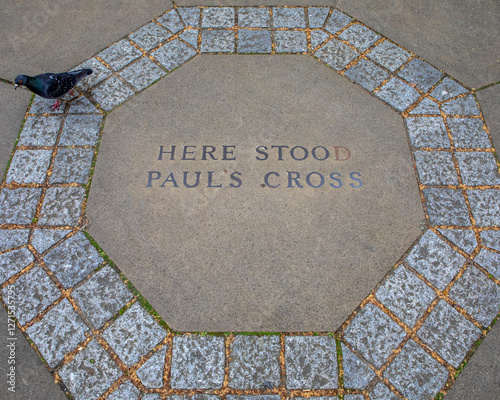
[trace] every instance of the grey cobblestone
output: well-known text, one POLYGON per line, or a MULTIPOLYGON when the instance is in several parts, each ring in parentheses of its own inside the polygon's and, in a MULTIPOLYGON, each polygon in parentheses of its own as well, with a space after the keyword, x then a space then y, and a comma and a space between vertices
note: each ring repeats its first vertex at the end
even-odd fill
POLYGON ((2 283, 20 271, 34 261, 34 257, 32 253, 25 247, 19 249, 11 251, 6 253, 0 254, 0 283, 2 283))
POLYGON ((370 399, 373 400, 400 400, 400 397, 396 395, 392 392, 381 382, 379 382, 374 388, 370 394, 370 399))
POLYGON ((463 191, 445 188, 434 188, 430 187, 423 190, 427 211, 431 225, 444 226, 462 226, 466 227, 471 225, 466 203, 462 192, 463 191))
POLYGON ((43 183, 46 177, 52 154, 52 150, 17 150, 14 155, 6 178, 7 183, 15 182, 20 183, 36 183, 40 184, 43 183))
POLYGON ((314 55, 323 61, 328 65, 337 70, 341 70, 345 68, 349 63, 359 56, 357 52, 348 46, 338 40, 332 39, 320 48, 314 55))
POLYGON ((200 26, 203 28, 229 28, 235 26, 235 9, 231 7, 208 7, 203 9, 202 25, 200 26))
POLYGON ((482 120, 475 118, 448 118, 447 123, 450 129, 451 135, 453 139, 454 145, 457 148, 463 149, 482 148, 482 149, 491 147, 491 142, 486 131, 484 129, 484 124, 482 120))
POLYGON ((22 130, 18 144, 18 145, 29 146, 46 146, 51 147, 56 143, 57 137, 63 118, 60 116, 44 116, 39 115, 28 117, 22 130))
POLYGON ((52 110, 52 105, 56 102, 52 99, 46 99, 36 95, 30 108, 29 112, 33 114, 40 114, 47 113, 56 114, 60 114, 64 113, 67 104, 64 102, 60 105, 59 109, 52 110))
POLYGON ((312 31, 311 32, 311 46, 313 50, 328 39, 329 39, 329 35, 323 31, 321 30, 314 30, 312 31))
POLYGON ((155 81, 166 75, 166 72, 155 64, 155 63, 145 56, 122 71, 122 72, 119 74, 137 90, 142 90, 153 83, 155 81))
POLYGON ((42 190, 35 188, 27 188, 9 189, 5 188, 0 191, 0 224, 30 224, 34 217, 38 201, 41 195, 42 190))
POLYGON ((472 95, 468 95, 461 98, 453 99, 441 105, 441 110, 447 115, 454 116, 452 115, 467 116, 479 116, 480 114, 479 110, 473 96, 472 95))
POLYGON ((235 34, 233 31, 223 30, 202 30, 202 34, 201 49, 202 52, 218 52, 231 53, 235 51, 235 34))
POLYGON ((307 51, 307 42, 306 33, 302 31, 277 31, 274 33, 275 47, 276 52, 280 53, 285 52, 298 53, 307 51))
POLYGON ((280 396, 278 395, 227 395, 226 398, 228 400, 280 400, 280 396))
POLYGON ((439 105, 435 102, 432 100, 428 98, 423 98, 414 109, 409 112, 410 115, 420 114, 425 115, 439 115, 440 113, 439 105))
POLYGON ((32 246, 40 253, 43 253, 56 243, 65 237, 72 230, 68 229, 36 229, 33 233, 31 241, 32 246))
POLYGON ((344 387, 348 389, 365 389, 370 382, 375 376, 375 372, 371 369, 349 349, 346 345, 342 343, 342 354, 344 377, 344 387))
POLYGON ((73 69, 76 70, 86 68, 91 68, 93 71, 93 73, 82 80, 76 85, 76 89, 80 92, 86 92, 92 87, 96 85, 109 76, 113 73, 109 69, 104 66, 100 61, 95 58, 91 58, 73 69))
POLYGON ((348 25, 352 20, 352 18, 343 13, 336 9, 334 9, 332 13, 325 26, 325 29, 333 35, 335 34, 348 25))
POLYGON ((484 246, 500 251, 500 231, 486 230, 480 232, 481 239, 483 246, 484 246))
MULTIPOLYGON (((220 396, 214 395, 205 394, 197 393, 198 394, 188 395, 174 395, 167 397, 167 399, 172 400, 220 400, 220 396)), ((228 398, 229 394, 225 397, 228 398)))
POLYGON ((176 68, 180 66, 187 61, 196 55, 196 51, 192 48, 178 40, 173 40, 152 53, 152 56, 162 65, 169 71, 171 71, 176 68))
POLYGON ((238 29, 238 44, 237 49, 238 53, 271 53, 272 49, 271 31, 261 31, 246 29, 238 29))
POLYGON ((136 374, 141 381, 143 385, 149 388, 159 388, 163 386, 163 374, 165 367, 165 359, 167 348, 167 346, 165 346, 159 350, 144 363, 138 370, 136 374))
POLYGON ((443 101, 447 100, 464 93, 468 93, 468 90, 456 82, 451 79, 447 77, 429 94, 434 98, 439 101, 443 101))
POLYGON ((59 149, 55 158, 53 171, 49 181, 52 184, 77 183, 84 184, 88 182, 92 160, 94 153, 94 149, 74 148, 62 148, 59 149))
POLYGON ((493 185, 500 185, 500 177, 498 172, 498 168, 494 154, 487 152, 456 152, 455 156, 457 159, 463 184, 470 186, 493 185))
POLYGON ((306 24, 305 15, 304 9, 300 8, 291 8, 277 7, 273 7, 273 22, 274 28, 306 28, 306 24))
POLYGON ((484 249, 481 249, 480 253, 474 258, 474 262, 481 266, 494 276, 496 279, 500 279, 500 254, 484 249))
POLYGON ((353 24, 346 29, 339 35, 339 39, 346 41, 350 44, 357 48, 358 51, 363 52, 365 51, 377 41, 381 36, 376 33, 370 29, 362 25, 358 24, 353 24))
POLYGON ((65 226, 63 225, 72 226, 77 225, 82 212, 81 207, 85 197, 85 189, 78 187, 52 187, 47 190, 42 207, 38 224, 42 226, 65 226))
POLYGON ((377 87, 386 79, 388 78, 389 74, 384 70, 372 62, 364 59, 361 59, 357 64, 347 70, 344 75, 345 76, 369 91, 373 91, 377 87))
POLYGON ((416 151, 414 154, 417 170, 420 182, 425 185, 458 185, 458 174, 455 168, 451 152, 441 151, 434 151, 430 152, 424 151, 416 151))
POLYGON ((101 125, 102 123, 103 117, 99 115, 69 115, 66 119, 65 124, 63 128, 59 145, 64 146, 78 145, 83 146, 94 146, 97 142, 101 125))
POLYGON ((488 226, 496 226, 500 225, 500 190, 496 189, 486 189, 484 190, 468 190, 467 192, 472 214, 477 226, 487 227, 488 226))
POLYGON ((398 72, 398 76, 404 79, 411 84, 417 85, 415 86, 424 92, 429 91, 432 86, 433 86, 442 78, 443 74, 438 70, 427 63, 421 59, 415 58, 408 63, 402 70, 398 72))
POLYGON ((179 7, 178 10, 180 15, 184 22, 186 26, 190 26, 194 28, 198 28, 200 25, 200 19, 201 13, 199 8, 195 7, 179 7))
POLYGON ((179 35, 179 38, 183 40, 193 47, 194 49, 198 49, 198 38, 199 30, 186 30, 179 35))
POLYGON ((90 113, 97 114, 100 112, 99 111, 86 97, 82 96, 72 101, 70 106, 69 113, 72 114, 81 114, 90 113))
POLYGON ((116 43, 106 49, 97 55, 101 58, 115 70, 119 70, 121 69, 142 55, 142 52, 134 46, 126 39, 122 39, 116 43))
POLYGON ((184 25, 181 20, 175 9, 173 9, 161 17, 157 20, 160 24, 164 26, 168 29, 173 33, 175 34, 183 29, 184 29, 184 25))
POLYGON ((386 102, 398 111, 403 112, 416 101, 419 97, 418 91, 398 78, 393 77, 376 92, 375 95, 386 102))
POLYGON ((321 28, 324 24, 328 15, 329 11, 329 7, 308 7, 308 11, 309 25, 310 28, 321 28))
POLYGON ((474 233, 472 230, 458 229, 439 229, 440 232, 449 240, 454 244, 466 252, 471 254, 477 246, 477 241, 474 233))
POLYGON ((417 148, 421 147, 438 148, 450 148, 450 144, 444 123, 442 117, 409 117, 404 120, 407 126, 410 139, 412 146, 417 148))
POLYGON ((126 382, 121 384, 118 388, 109 395, 107 399, 110 400, 138 400, 140 392, 130 381, 126 381, 126 382))
POLYGON ((27 244, 29 235, 29 229, 13 229, 11 230, 0 230, 0 251, 4 251, 15 247, 19 247, 27 244))
POLYGON ((93 89, 92 95, 104 110, 109 111, 111 110, 125 101, 130 97, 134 95, 134 91, 120 79, 114 76, 105 81, 99 86, 93 89))
POLYGON ((403 65, 410 57, 410 53, 396 45, 392 43, 387 40, 385 40, 372 49, 366 56, 389 70, 393 72, 403 65))
POLYGON ((239 27, 246 28, 268 28, 271 26, 271 22, 270 9, 268 8, 249 7, 246 7, 238 9, 238 17, 239 27))
POLYGON ((141 398, 141 400, 162 400, 160 395, 157 393, 145 393, 141 398))
POLYGON ((165 29, 161 27, 157 24, 152 22, 139 29, 128 37, 133 41, 139 46, 145 50, 149 51, 173 35, 165 29))

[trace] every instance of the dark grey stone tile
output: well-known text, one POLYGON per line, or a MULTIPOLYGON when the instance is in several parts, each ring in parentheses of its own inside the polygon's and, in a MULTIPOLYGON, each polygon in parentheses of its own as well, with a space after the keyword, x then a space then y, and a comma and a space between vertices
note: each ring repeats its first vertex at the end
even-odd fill
POLYGON ((306 33, 302 31, 277 31, 274 33, 275 47, 276 52, 280 53, 284 53, 289 52, 294 53, 307 52, 307 42, 306 33))
POLYGON ((91 68, 93 71, 93 73, 80 81, 76 86, 77 90, 82 93, 88 91, 92 87, 96 85, 103 80, 108 77, 113 73, 107 68, 99 61, 95 57, 87 60, 73 69, 76 70, 86 68, 91 68))
POLYGON ((130 381, 126 381, 126 382, 121 384, 118 388, 107 397, 108 400, 138 400, 140 392, 130 381))
POLYGON ((92 90, 92 95, 94 98, 104 110, 109 111, 116 107, 135 94, 133 90, 123 81, 116 76, 113 76, 105 81, 99 86, 92 90))
POLYGON ((159 350, 152 356, 138 369, 136 373, 142 384, 148 388, 161 388, 163 385, 163 375, 165 367, 165 358, 167 349, 166 345, 159 350))
POLYGON ((416 58, 408 63, 402 70, 398 72, 398 76, 404 79, 411 84, 415 84, 417 88, 425 92, 429 91, 431 87, 435 85, 443 76, 441 72, 424 61, 420 59, 416 58))
POLYGON ((430 98, 423 98, 425 99, 421 100, 415 108, 408 113, 411 115, 421 114, 424 115, 439 115, 440 113, 439 105, 434 101, 429 99, 430 98))
POLYGON ((22 130, 18 144, 18 145, 31 146, 53 146, 56 142, 57 136, 63 120, 63 116, 46 116, 38 115, 36 116, 31 116, 27 118, 22 130))
POLYGON ((129 35, 129 38, 133 41, 139 46, 145 50, 149 51, 173 35, 170 32, 153 22, 152 22, 139 29, 135 32, 129 35))
POLYGON ((15 182, 20 183, 36 183, 41 184, 45 181, 53 150, 17 150, 14 154, 6 178, 7 183, 15 182))
POLYGON ((387 40, 385 40, 370 51, 366 56, 389 70, 393 72, 406 62, 410 56, 410 53, 396 45, 392 43, 387 40))
POLYGON ((484 246, 500 251, 500 231, 486 230, 484 230, 480 232, 480 234, 483 247, 484 246))
POLYGON ((441 109, 446 115, 455 116, 453 115, 464 116, 479 116, 480 114, 479 108, 478 108, 473 96, 471 94, 461 98, 449 100, 441 105, 441 109))
POLYGON ((454 244, 459 247, 466 252, 470 254, 474 251, 478 244, 474 233, 472 230, 460 229, 439 229, 440 232, 449 240, 454 244))
POLYGON ((452 136, 455 148, 467 149, 470 148, 491 148, 491 142, 485 129, 484 123, 481 119, 475 118, 447 118, 447 122, 452 136))
POLYGON ((237 53, 271 53, 272 49, 272 45, 271 32, 267 30, 261 30, 239 29, 238 32, 238 38, 237 53))
POLYGON ((196 7, 178 7, 177 9, 183 21, 186 26, 190 26, 194 28, 198 28, 200 25, 200 17, 201 15, 200 8, 196 7))
POLYGON ((72 148, 63 148, 59 149, 55 158, 53 170, 49 180, 50 184, 65 183, 77 183, 84 184, 88 182, 92 160, 94 153, 94 149, 72 148))
POLYGON ((101 115, 69 115, 66 119, 59 144, 62 146, 81 145, 94 146, 97 142, 103 118, 101 115))
POLYGON ((458 185, 458 173, 454 166, 452 154, 451 152, 441 151, 434 151, 430 152, 424 151, 416 151, 414 153, 417 170, 420 182, 425 185, 458 185))
POLYGON ((169 71, 179 67, 187 61, 192 58, 196 55, 196 50, 176 39, 172 41, 167 43, 163 46, 157 50, 152 53, 152 56, 162 65, 169 71))
POLYGON ((207 7, 203 9, 202 23, 201 28, 229 28, 235 26, 235 9, 231 7, 207 7))
POLYGON ((176 33, 183 29, 184 29, 184 25, 181 19, 174 8, 172 10, 168 12, 164 15, 157 19, 158 24, 159 23, 168 29, 175 34, 176 33))
POLYGON ((308 7, 308 11, 309 25, 310 28, 321 28, 324 24, 328 15, 330 9, 327 7, 308 7))
POLYGON ((343 13, 336 9, 334 9, 332 13, 325 26, 325 29, 332 34, 335 34, 350 23, 352 20, 352 18, 343 13))
POLYGON ((490 273, 497 279, 500 279, 500 254, 484 249, 481 249, 480 253, 474 258, 474 262, 484 268, 490 273))
POLYGON ((101 58, 115 70, 119 70, 121 69, 142 55, 142 52, 134 46, 126 39, 122 39, 97 55, 101 58))
POLYGON ((82 213, 81 207, 85 197, 85 189, 81 187, 52 187, 47 190, 43 203, 38 224, 42 226, 54 226, 59 225, 76 226, 82 213))
POLYGON ((303 8, 291 8, 277 7, 273 7, 273 24, 274 28, 306 28, 305 12, 303 8))
POLYGON ((348 389, 365 389, 368 384, 375 376, 375 372, 372 370, 345 345, 342 342, 342 359, 344 375, 344 387, 348 389))
POLYGON ((338 40, 332 39, 319 49, 314 55, 318 58, 323 61, 328 65, 337 70, 341 70, 345 68, 349 63, 359 56, 357 52, 348 46, 338 40))
POLYGON ((244 28, 270 28, 271 24, 270 8, 246 7, 238 9, 238 26, 244 28))
POLYGON ((376 33, 370 29, 362 25, 358 24, 353 24, 346 29, 339 35, 339 39, 346 41, 350 44, 357 48, 357 50, 361 52, 365 51, 377 41, 381 36, 376 33))
POLYGON ((477 226, 485 227, 492 226, 496 226, 500 225, 500 190, 496 189, 489 189, 481 190, 467 190, 468 198, 472 214, 477 226))
POLYGON ((122 72, 119 74, 137 90, 141 90, 145 88, 162 77, 166 75, 166 72, 148 58, 144 57, 139 60, 122 71, 122 72))
POLYGON ((30 231, 29 229, 12 229, 10 230, 0 230, 0 251, 4 251, 15 247, 19 247, 27 244, 30 231))
POLYGON ((34 257, 32 253, 25 247, 12 251, 6 253, 0 254, 0 283, 5 281, 20 271, 34 261, 34 257))
POLYGON ((430 94, 434 98, 439 101, 444 101, 464 93, 468 93, 468 90, 450 78, 446 77, 430 94))
POLYGON ((410 139, 412 146, 417 148, 421 147, 440 148, 450 148, 450 143, 442 117, 408 117, 404 120, 407 126, 410 139))
POLYGON ((361 59, 357 64, 345 71, 344 76, 345 76, 369 91, 373 91, 377 87, 386 79, 389 77, 389 73, 382 69, 372 62, 364 59, 361 59))
POLYGON ((30 224, 32 221, 35 214, 37 204, 43 190, 35 188, 27 188, 9 189, 5 188, 0 191, 0 224, 30 224))
POLYGON ((441 226, 469 226, 471 225, 468 211, 462 191, 445 188, 435 188, 429 187, 423 190, 428 215, 431 224, 441 226))
POLYGON ((463 184, 470 186, 495 185, 500 185, 500 177, 498 171, 495 155, 489 152, 481 152, 456 152, 455 155, 457 159, 463 184))
POLYGON ((408 84, 397 78, 393 77, 375 93, 375 95, 386 102, 398 111, 403 112, 418 99, 420 95, 417 90, 408 84))

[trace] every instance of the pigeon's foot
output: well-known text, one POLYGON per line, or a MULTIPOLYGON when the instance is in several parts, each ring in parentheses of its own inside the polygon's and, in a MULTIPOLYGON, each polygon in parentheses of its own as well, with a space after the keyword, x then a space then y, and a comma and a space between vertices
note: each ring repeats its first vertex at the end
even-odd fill
POLYGON ((74 89, 71 89, 69 92, 70 96, 75 96, 74 89))
POLYGON ((51 106, 51 110, 53 111, 57 109, 58 110, 59 110, 61 103, 62 105, 62 100, 58 99, 57 99, 55 103, 51 106))

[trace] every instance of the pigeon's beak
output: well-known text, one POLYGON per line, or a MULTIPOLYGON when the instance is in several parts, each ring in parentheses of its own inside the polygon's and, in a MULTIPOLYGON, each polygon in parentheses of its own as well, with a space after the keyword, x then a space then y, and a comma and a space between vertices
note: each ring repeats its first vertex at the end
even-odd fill
POLYGON ((19 85, 17 84, 15 84, 15 91, 19 85))

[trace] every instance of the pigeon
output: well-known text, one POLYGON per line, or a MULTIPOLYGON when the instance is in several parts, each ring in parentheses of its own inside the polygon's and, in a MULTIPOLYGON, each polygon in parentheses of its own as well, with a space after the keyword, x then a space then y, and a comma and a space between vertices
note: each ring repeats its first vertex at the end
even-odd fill
POLYGON ((69 91, 72 96, 74 86, 83 78, 93 73, 91 68, 74 71, 59 73, 46 73, 34 76, 18 75, 15 79, 15 88, 21 85, 25 86, 34 93, 44 98, 51 99, 57 99, 51 108, 53 110, 58 109, 62 103, 61 97, 69 91))

